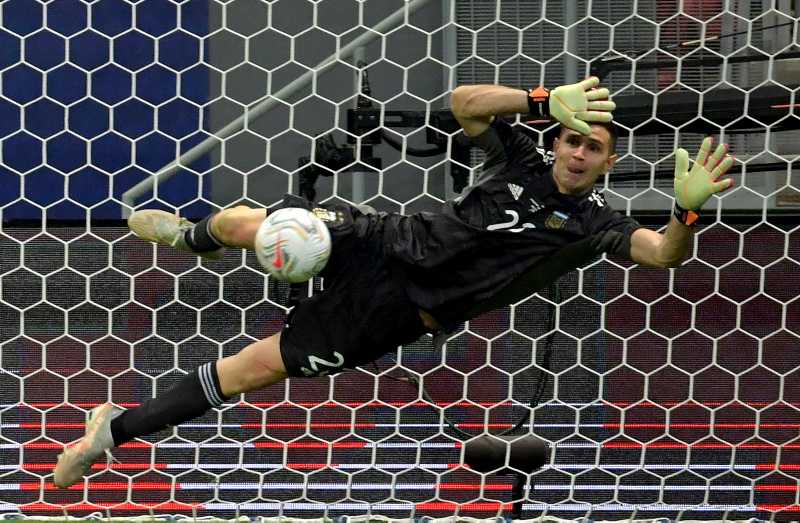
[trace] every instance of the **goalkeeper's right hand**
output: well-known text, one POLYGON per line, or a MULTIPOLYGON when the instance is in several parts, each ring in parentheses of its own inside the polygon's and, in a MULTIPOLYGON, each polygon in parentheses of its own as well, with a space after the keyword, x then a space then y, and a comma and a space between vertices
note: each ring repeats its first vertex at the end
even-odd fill
POLYGON ((591 128, 588 122, 610 122, 613 118, 612 112, 616 107, 615 103, 609 100, 609 92, 608 88, 594 89, 601 81, 596 77, 591 77, 581 82, 557 87, 549 93, 549 107, 550 115, 566 126, 587 136, 591 134, 591 128))

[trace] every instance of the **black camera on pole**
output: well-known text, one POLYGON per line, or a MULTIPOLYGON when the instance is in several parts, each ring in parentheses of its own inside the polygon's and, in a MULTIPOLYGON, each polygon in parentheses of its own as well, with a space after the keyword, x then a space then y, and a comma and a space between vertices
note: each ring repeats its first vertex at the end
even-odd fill
POLYGON ((532 434, 521 436, 497 436, 485 434, 464 443, 464 463, 474 470, 485 473, 496 471, 502 473, 508 473, 517 472, 530 473, 538 469, 549 460, 549 447, 545 441, 532 434))
POLYGON ((550 450, 549 445, 543 440, 532 434, 512 436, 506 435, 498 436, 485 434, 463 443, 464 455, 464 463, 477 472, 486 473, 495 472, 499 474, 511 474, 515 475, 512 497, 515 501, 512 508, 511 519, 517 519, 521 518, 523 501, 525 497, 526 475, 538 470, 549 460, 550 450))

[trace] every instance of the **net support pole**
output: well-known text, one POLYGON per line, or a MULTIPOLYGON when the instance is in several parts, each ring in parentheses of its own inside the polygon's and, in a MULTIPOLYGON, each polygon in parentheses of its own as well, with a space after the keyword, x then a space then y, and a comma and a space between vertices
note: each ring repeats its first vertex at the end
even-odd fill
MULTIPOLYGON (((352 193, 352 199, 354 204, 361 204, 366 198, 366 176, 369 174, 361 169, 351 173, 352 193)), ((359 72, 356 76, 354 82, 354 91, 361 94, 362 82, 362 78, 365 66, 361 65, 366 61, 366 49, 362 46, 354 50, 353 59, 353 65, 359 72)), ((359 97, 354 98, 353 109, 357 109, 359 97)), ((353 155, 359 160, 361 156, 358 154, 353 155)), ((362 146, 357 143, 356 147, 362 146)))
POLYGON ((273 95, 267 95, 249 110, 245 110, 244 114, 180 156, 154 174, 124 192, 121 199, 124 204, 122 208, 123 218, 127 218, 137 199, 150 190, 157 184, 167 181, 182 167, 190 164, 211 150, 223 140, 241 130, 247 125, 264 115, 278 103, 277 99, 282 99, 290 96, 310 83, 316 74, 324 73, 329 67, 350 56, 359 48, 365 46, 405 21, 408 15, 428 4, 432 0, 412 0, 372 28, 367 30, 345 46, 290 83, 273 95))

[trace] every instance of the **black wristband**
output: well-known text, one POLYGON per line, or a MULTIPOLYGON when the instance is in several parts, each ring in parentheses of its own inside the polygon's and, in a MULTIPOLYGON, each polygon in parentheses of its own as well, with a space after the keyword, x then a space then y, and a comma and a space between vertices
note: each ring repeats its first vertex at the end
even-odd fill
POLYGON ((681 223, 687 226, 694 226, 699 218, 699 215, 694 211, 685 209, 678 205, 677 200, 674 205, 673 214, 678 220, 681 223))
POLYGON ((540 85, 539 87, 527 91, 528 95, 527 100, 528 104, 529 114, 535 117, 549 119, 550 115, 549 106, 549 91, 540 85))

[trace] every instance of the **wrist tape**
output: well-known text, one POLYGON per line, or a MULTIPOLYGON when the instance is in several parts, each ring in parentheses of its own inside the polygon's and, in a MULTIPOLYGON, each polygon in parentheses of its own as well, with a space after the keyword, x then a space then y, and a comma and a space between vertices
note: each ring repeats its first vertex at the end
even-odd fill
POLYGON ((542 86, 527 91, 528 95, 527 99, 529 112, 532 115, 536 117, 549 118, 550 116, 549 103, 549 91, 542 86))
POLYGON ((696 224, 697 220, 699 219, 699 215, 695 211, 682 208, 676 201, 674 205, 673 214, 678 220, 681 223, 688 226, 692 226, 696 224))

